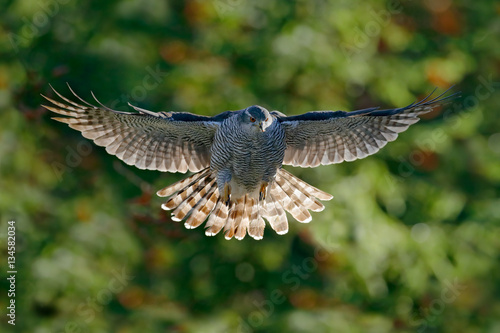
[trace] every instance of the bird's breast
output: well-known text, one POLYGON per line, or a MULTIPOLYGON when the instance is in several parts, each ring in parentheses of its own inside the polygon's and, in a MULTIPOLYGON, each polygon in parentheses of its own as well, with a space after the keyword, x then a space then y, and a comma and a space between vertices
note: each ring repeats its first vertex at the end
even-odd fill
POLYGON ((278 168, 281 166, 283 160, 285 147, 279 135, 274 131, 267 131, 263 132, 259 132, 252 136, 242 137, 240 141, 239 147, 235 152, 234 176, 239 179, 247 188, 254 188, 260 185, 262 181, 271 181, 274 177, 278 168))
POLYGON ((263 132, 258 131, 246 132, 235 126, 220 127, 220 133, 217 133, 212 150, 212 169, 222 176, 226 177, 229 172, 232 185, 240 188, 249 193, 260 187, 263 181, 269 182, 273 180, 276 173, 283 161, 285 148, 284 136, 284 132, 280 127, 271 125, 263 132))

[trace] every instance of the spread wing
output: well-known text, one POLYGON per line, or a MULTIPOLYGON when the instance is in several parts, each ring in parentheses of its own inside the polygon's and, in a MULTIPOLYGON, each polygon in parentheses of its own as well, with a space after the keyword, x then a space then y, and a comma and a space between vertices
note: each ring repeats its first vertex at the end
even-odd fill
POLYGON ((109 154, 115 155, 126 163, 144 169, 184 173, 188 170, 196 172, 209 166, 210 158, 210 149, 215 132, 221 122, 232 113, 228 111, 213 117, 200 116, 182 112, 151 112, 131 105, 137 112, 125 112, 113 110, 103 105, 98 101, 100 108, 86 102, 69 89, 82 104, 70 100, 55 92, 65 103, 59 102, 41 95, 55 106, 43 106, 51 111, 68 117, 57 117, 51 118, 67 124, 72 128, 80 131, 85 138, 92 139, 97 145, 105 147, 109 154))
POLYGON ((419 115, 429 112, 435 107, 444 101, 456 96, 458 93, 443 97, 448 90, 433 99, 429 99, 432 93, 424 99, 402 108, 383 110, 372 108, 350 112, 338 111, 321 111, 309 112, 301 115, 288 117, 275 113, 285 130, 287 147, 285 153, 284 164, 303 167, 315 167, 319 165, 325 165, 363 158, 378 151, 389 142, 395 140, 400 132, 404 131, 412 124, 417 123, 419 115))

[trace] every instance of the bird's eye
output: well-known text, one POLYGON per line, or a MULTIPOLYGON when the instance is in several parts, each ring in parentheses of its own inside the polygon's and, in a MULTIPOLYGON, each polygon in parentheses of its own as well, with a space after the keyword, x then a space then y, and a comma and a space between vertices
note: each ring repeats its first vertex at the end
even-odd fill
POLYGON ((253 122, 257 121, 256 120, 254 117, 250 117, 250 121, 253 122))

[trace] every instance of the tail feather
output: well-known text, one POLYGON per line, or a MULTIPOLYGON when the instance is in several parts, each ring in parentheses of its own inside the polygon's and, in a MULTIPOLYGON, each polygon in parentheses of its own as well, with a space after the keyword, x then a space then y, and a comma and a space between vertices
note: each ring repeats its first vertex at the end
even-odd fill
POLYGON ((178 206, 192 195, 195 195, 205 187, 206 183, 210 181, 210 176, 206 177, 201 177, 196 180, 192 183, 178 192, 167 201, 164 205, 165 205, 164 209, 169 210, 175 209, 178 206))
POLYGON ((207 176, 210 172, 208 168, 200 172, 196 173, 191 176, 181 180, 162 189, 157 192, 157 195, 161 197, 166 197, 170 196, 175 193, 188 186, 192 183, 199 179, 207 176))
POLYGON ((228 216, 228 210, 226 205, 221 201, 219 196, 219 199, 214 210, 207 221, 205 234, 208 236, 214 236, 219 233, 226 223, 228 216))
POLYGON ((303 195, 299 195, 298 191, 294 189, 282 178, 277 175, 276 178, 276 182, 277 186, 273 187, 274 190, 273 193, 280 202, 282 202, 283 206, 294 218, 300 222, 305 223, 310 222, 312 218, 308 210, 304 205, 300 204, 309 199, 303 195))
POLYGON ((212 179, 209 183, 201 182, 197 189, 202 188, 199 190, 193 190, 192 194, 177 206, 177 207, 172 213, 172 219, 176 221, 181 221, 199 204, 208 192, 212 189, 216 179, 212 179), (201 184, 206 184, 203 188, 201 184))
POLYGON ((250 236, 256 240, 260 240, 263 238, 265 226, 265 222, 263 218, 260 215, 259 217, 253 220, 251 220, 249 225, 248 232, 250 236))
POLYGON ((279 174, 296 186, 303 189, 312 196, 313 196, 321 200, 327 201, 332 199, 333 197, 332 195, 326 192, 322 191, 311 185, 305 182, 287 171, 283 169, 279 169, 279 174))
POLYGON ((241 222, 244 213, 245 203, 245 197, 239 198, 230 211, 229 216, 227 220, 224 229, 225 233, 225 238, 229 240, 235 235, 235 232, 241 222))
POLYGON ((210 191, 203 197, 193 209, 185 223, 185 227, 188 229, 192 229, 197 227, 202 224, 213 210, 217 202, 218 198, 218 190, 216 187, 212 187, 210 191))
POLYGON ((257 240, 259 240, 263 238, 264 233, 265 223, 263 219, 260 215, 260 204, 258 203, 253 205, 248 228, 248 234, 253 238, 257 240))
MULTIPOLYGON (((270 193, 272 192, 272 187, 271 187, 269 193, 266 197, 264 201, 261 202, 261 206, 259 212, 260 216, 264 217, 271 225, 271 220, 275 220, 278 214, 275 207, 274 202, 271 197, 270 193)), ((274 183, 272 186, 275 186, 274 183)))
POLYGON ((242 217, 240 222, 239 225, 237 225, 235 233, 235 238, 239 240, 242 240, 245 236, 249 227, 249 225, 254 205, 255 207, 256 205, 256 200, 246 195, 244 198, 244 209, 242 217))
POLYGON ((273 194, 273 191, 270 192, 266 198, 267 203, 266 208, 267 213, 265 217, 270 224, 272 229, 276 231, 280 235, 288 232, 288 221, 284 210, 279 201, 276 200, 273 194))
MULTIPOLYGON (((289 195, 293 195, 298 202, 307 209, 312 211, 317 212, 324 210, 324 205, 319 201, 315 195, 310 192, 314 192, 310 188, 316 189, 308 184, 302 181, 298 178, 290 174, 282 173, 278 178, 285 182, 288 186, 287 185, 289 195)), ((324 192, 322 193, 329 194, 324 192)))
POLYGON ((280 235, 288 232, 287 211, 299 222, 308 222, 312 219, 309 211, 321 211, 324 207, 319 200, 330 200, 333 196, 310 185, 282 169, 278 170, 274 181, 270 183, 264 200, 260 200, 249 194, 233 199, 228 207, 222 200, 217 186, 215 176, 208 168, 188 177, 157 192, 160 197, 171 197, 161 207, 166 210, 172 210, 172 220, 178 221, 185 220, 185 227, 189 229, 198 227, 207 219, 205 235, 214 236, 224 229, 226 239, 236 238, 241 241, 247 234, 256 240, 263 239, 266 219, 274 231, 280 235))

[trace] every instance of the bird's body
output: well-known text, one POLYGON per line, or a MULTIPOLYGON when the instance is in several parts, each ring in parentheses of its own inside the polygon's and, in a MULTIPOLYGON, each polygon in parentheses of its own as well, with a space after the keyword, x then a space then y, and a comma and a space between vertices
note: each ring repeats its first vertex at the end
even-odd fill
POLYGON ((238 198, 245 194, 252 194, 253 197, 258 198, 258 192, 263 183, 270 183, 274 178, 277 170, 281 167, 286 147, 284 130, 275 117, 262 107, 254 106, 247 109, 255 110, 255 118, 261 114, 262 120, 256 118, 255 122, 248 126, 241 126, 241 118, 246 116, 245 111, 236 113, 222 122, 221 126, 216 131, 211 149, 211 159, 210 168, 216 175, 219 191, 222 192, 225 183, 229 183, 233 195, 238 198), (259 127, 259 121, 265 122, 265 118, 269 124, 263 131, 259 127))
POLYGON ((199 116, 180 112, 155 112, 133 107, 139 114, 112 110, 102 105, 97 107, 86 102, 74 94, 84 105, 72 101, 57 93, 68 105, 43 96, 57 107, 45 106, 49 110, 70 117, 54 119, 68 124, 99 145, 106 147, 107 152, 138 168, 174 172, 193 171, 193 175, 157 192, 160 197, 171 197, 161 207, 172 212, 172 220, 185 221, 186 228, 196 228, 206 220, 206 234, 210 236, 217 234, 224 228, 226 238, 243 239, 246 233, 256 239, 261 239, 264 233, 265 219, 279 235, 288 232, 287 211, 299 222, 308 222, 312 219, 309 211, 322 211, 324 207, 319 200, 330 200, 333 196, 308 184, 281 168, 283 164, 305 167, 312 167, 357 159, 374 153, 419 119, 418 115, 428 112, 440 102, 450 97, 426 99, 403 108, 388 110, 367 109, 347 113, 342 111, 319 111, 288 117, 277 111, 270 112, 264 108, 256 105, 237 111, 226 111, 214 117, 199 116))

